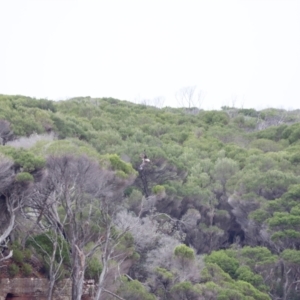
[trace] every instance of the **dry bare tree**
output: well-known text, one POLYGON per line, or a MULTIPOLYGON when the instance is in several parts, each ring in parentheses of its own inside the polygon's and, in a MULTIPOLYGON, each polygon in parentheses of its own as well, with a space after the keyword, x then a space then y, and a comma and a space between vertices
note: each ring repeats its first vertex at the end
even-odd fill
POLYGON ((165 97, 163 96, 156 96, 158 97, 154 97, 151 102, 152 102, 152 103, 155 107, 162 108, 165 102, 165 97))
POLYGON ((96 298, 98 300, 104 290, 104 281, 108 271, 110 261, 114 258, 115 250, 126 231, 117 233, 114 229, 113 217, 121 204, 123 192, 125 187, 134 180, 133 176, 126 179, 117 176, 115 172, 111 170, 101 168, 98 162, 85 156, 61 155, 63 156, 50 156, 47 160, 47 174, 40 185, 39 190, 40 196, 34 199, 34 208, 39 214, 37 218, 40 224, 44 222, 63 237, 68 243, 70 247, 71 261, 72 299, 77 300, 81 299, 83 291, 84 276, 87 265, 87 260, 92 257, 96 250, 100 249, 102 256, 102 262, 103 268, 99 278, 96 298), (93 247, 86 247, 89 243, 93 247))
POLYGON ((190 108, 195 106, 195 104, 194 95, 196 90, 196 86, 187 86, 182 88, 176 92, 175 96, 177 100, 178 105, 179 105, 182 107, 186 107, 190 108))
POLYGON ((59 278, 63 276, 64 269, 63 268, 63 264, 66 259, 65 254, 66 256, 66 243, 61 237, 57 230, 56 231, 52 230, 52 231, 43 232, 42 236, 48 240, 48 244, 44 245, 45 244, 40 243, 38 236, 31 235, 28 240, 33 247, 44 257, 44 260, 47 265, 48 269, 48 276, 49 282, 47 300, 53 300, 53 295, 55 284, 59 278), (49 248, 49 244, 51 245, 49 248))

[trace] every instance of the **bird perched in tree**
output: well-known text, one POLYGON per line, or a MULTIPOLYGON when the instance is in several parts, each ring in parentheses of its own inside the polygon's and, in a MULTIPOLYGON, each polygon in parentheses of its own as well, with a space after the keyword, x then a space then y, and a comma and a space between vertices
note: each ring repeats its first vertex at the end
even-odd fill
POLYGON ((148 163, 150 163, 150 160, 147 156, 145 150, 143 154, 141 154, 142 162, 142 163, 139 168, 141 170, 143 170, 144 166, 148 163))

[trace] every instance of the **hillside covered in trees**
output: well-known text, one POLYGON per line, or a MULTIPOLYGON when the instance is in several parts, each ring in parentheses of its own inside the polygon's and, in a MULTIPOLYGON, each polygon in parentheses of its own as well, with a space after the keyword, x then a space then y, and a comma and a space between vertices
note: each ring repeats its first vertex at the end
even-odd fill
POLYGON ((269 108, 261 111, 224 107, 219 111, 206 111, 195 108, 159 108, 108 98, 96 99, 85 97, 56 102, 44 99, 33 99, 28 97, 0 95, 0 274, 5 268, 10 277, 44 276, 49 279, 49 300, 57 282, 68 277, 72 282, 72 300, 81 299, 85 279, 96 281, 92 299, 140 299, 266 300, 270 299, 295 300, 300 298, 300 110, 290 111, 269 108), (140 169, 144 150, 150 161, 140 169))

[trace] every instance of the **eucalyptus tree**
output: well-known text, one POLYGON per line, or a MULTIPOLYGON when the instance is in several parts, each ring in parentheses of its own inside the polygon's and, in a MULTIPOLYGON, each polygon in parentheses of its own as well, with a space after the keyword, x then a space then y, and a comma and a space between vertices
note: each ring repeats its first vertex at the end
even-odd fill
MULTIPOLYGON (((92 257, 97 249, 100 249, 102 257, 102 271, 99 277, 98 288, 95 299, 99 299, 104 288, 104 281, 109 268, 109 262, 114 259, 115 251, 126 231, 117 232, 114 225, 114 215, 118 210, 121 203, 124 190, 127 185, 133 182, 135 175, 134 170, 115 156, 110 157, 112 163, 108 162, 106 167, 101 167, 98 161, 83 155, 52 155, 48 157, 46 167, 47 173, 40 187, 40 193, 45 197, 35 197, 35 207, 39 210, 41 222, 47 224, 53 230, 58 233, 68 242, 70 249, 72 289, 72 299, 81 299, 83 290, 84 276, 88 259, 92 257)), ((124 259, 125 253, 119 257, 124 259)))
MULTIPOLYGON (((12 159, 5 156, 0 153, 0 200, 1 198, 0 207, 0 217, 1 221, 0 226, 0 245, 3 245, 11 234, 17 225, 17 218, 20 214, 22 209, 29 204, 30 199, 34 193, 34 177, 30 174, 26 172, 15 172, 16 167, 15 163, 12 159)), ((11 257, 13 253, 12 249, 8 256, 1 259, 2 260, 11 257)))

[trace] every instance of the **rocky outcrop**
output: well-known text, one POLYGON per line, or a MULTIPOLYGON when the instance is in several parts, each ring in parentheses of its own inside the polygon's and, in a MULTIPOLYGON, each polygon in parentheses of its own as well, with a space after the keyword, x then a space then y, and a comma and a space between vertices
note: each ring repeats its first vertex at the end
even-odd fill
MULTIPOLYGON (((47 300, 48 285, 49 283, 47 279, 43 278, 2 278, 0 281, 0 300, 16 299, 19 300, 47 300)), ((71 280, 67 279, 61 281, 56 285, 53 299, 58 300, 71 300, 71 280)), ((86 300, 90 299, 93 292, 94 287, 93 282, 86 282, 84 292, 82 299, 86 300)))

